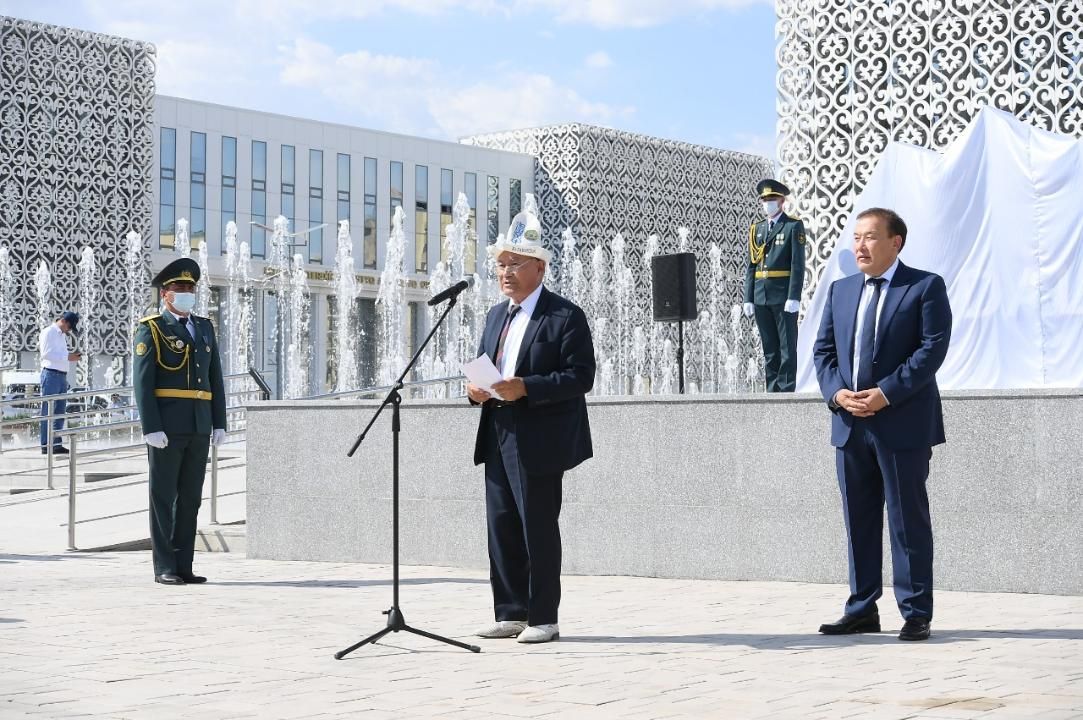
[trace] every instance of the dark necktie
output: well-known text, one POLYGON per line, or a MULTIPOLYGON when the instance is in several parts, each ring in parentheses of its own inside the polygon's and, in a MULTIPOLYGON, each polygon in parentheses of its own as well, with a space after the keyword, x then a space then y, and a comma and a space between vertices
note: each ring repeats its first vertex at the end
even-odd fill
POLYGON ((521 305, 511 305, 508 310, 498 341, 495 358, 495 364, 499 370, 502 364, 505 341, 509 332, 511 321, 520 309, 521 305))
POLYGON ((871 299, 865 310, 859 342, 859 362, 858 373, 855 379, 855 390, 859 391, 874 387, 873 374, 873 357, 875 345, 877 312, 882 286, 884 282, 884 278, 869 278, 866 283, 874 288, 871 299))

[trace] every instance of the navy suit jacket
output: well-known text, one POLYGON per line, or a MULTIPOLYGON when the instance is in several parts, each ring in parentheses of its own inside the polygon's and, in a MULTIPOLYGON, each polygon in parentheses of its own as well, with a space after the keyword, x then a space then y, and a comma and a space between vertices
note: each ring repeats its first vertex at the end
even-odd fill
MULTIPOLYGON (((873 379, 890 403, 868 419, 869 427, 884 444, 895 450, 916 449, 945 442, 940 393, 934 376, 945 358, 949 346, 952 317, 944 281, 939 275, 911 268, 900 262, 888 288, 881 311, 873 357, 873 379)), ((832 283, 813 351, 819 386, 833 412, 831 442, 836 448, 846 445, 855 417, 832 402, 839 389, 852 389, 856 318, 865 276, 859 273, 832 283)))
MULTIPOLYGON (((562 472, 581 463, 593 455, 585 398, 593 386, 596 368, 594 351, 589 325, 582 309, 564 298, 543 288, 526 329, 515 365, 515 376, 523 379, 528 394, 511 409, 515 414, 516 439, 523 466, 529 474, 549 474, 562 472)), ((478 352, 495 360, 495 352, 509 303, 498 303, 489 311, 478 352)), ((482 409, 474 456, 475 465, 485 461, 492 408, 486 403, 482 409)))

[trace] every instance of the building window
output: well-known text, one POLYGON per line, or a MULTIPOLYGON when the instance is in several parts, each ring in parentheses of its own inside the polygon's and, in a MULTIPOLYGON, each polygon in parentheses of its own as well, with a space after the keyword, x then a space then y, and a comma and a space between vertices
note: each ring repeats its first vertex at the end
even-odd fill
POLYGON ((337 221, 350 220, 350 172, 351 160, 350 155, 346 154, 337 154, 337 221))
MULTIPOLYGON (((309 228, 315 228, 323 223, 323 152, 319 150, 309 150, 309 228)), ((323 228, 313 230, 308 235, 307 243, 309 248, 308 261, 318 263, 323 261, 323 228)))
MULTIPOLYGON (((253 140, 252 145, 252 181, 251 220, 263 225, 267 225, 266 194, 267 162, 267 142, 253 140)), ((264 257, 266 253, 266 229, 251 225, 251 243, 250 252, 253 257, 264 257)))
POLYGON ((374 270, 377 266, 377 162, 375 158, 365 157, 364 162, 364 232, 363 255, 363 267, 374 270))
POLYGON ((176 129, 163 127, 160 131, 160 197, 159 220, 159 247, 169 249, 174 248, 175 238, 175 228, 176 212, 175 207, 176 185, 176 129))
POLYGON ((495 243, 499 232, 499 177, 487 176, 487 241, 489 245, 495 243))
POLYGON ((281 145, 281 215, 288 219, 288 230, 294 230, 295 208, 295 147, 288 145, 281 145))
POLYGON ((477 178, 476 173, 464 173, 464 191, 469 207, 467 249, 465 255, 466 266, 472 272, 476 267, 477 229, 477 178))
POLYGON ((509 203, 509 216, 513 218, 522 211, 522 185, 521 180, 512 178, 509 182, 509 190, 510 194, 509 203))
POLYGON ((396 208, 402 206, 403 196, 403 162, 393 161, 390 164, 390 218, 393 220, 396 208))
POLYGON ((225 227, 230 222, 236 222, 237 139, 233 137, 223 136, 222 141, 222 157, 221 238, 225 238, 225 227))
POLYGON ((428 227, 429 223, 428 210, 428 167, 419 165, 415 169, 415 272, 424 273, 428 272, 428 227))
POLYGON ((200 241, 205 240, 206 232, 206 133, 192 132, 190 150, 190 243, 193 250, 197 249, 200 241))
POLYGON ((441 261, 447 262, 447 251, 445 244, 447 228, 453 221, 453 171, 449 169, 441 169, 440 174, 441 181, 440 188, 440 217, 439 224, 441 261))

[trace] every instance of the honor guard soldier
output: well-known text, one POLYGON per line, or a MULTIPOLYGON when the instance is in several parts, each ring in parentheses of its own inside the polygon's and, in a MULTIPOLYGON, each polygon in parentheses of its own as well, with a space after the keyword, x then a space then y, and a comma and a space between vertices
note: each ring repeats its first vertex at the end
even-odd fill
POLYGON ((790 189, 774 179, 764 179, 756 187, 765 219, 751 225, 748 239, 749 261, 745 277, 743 310, 746 316, 755 318, 764 352, 766 385, 767 392, 793 392, 796 386, 798 313, 804 278, 806 235, 802 221, 787 215, 783 210, 790 189))
POLYGON ((155 581, 167 585, 204 583, 207 578, 194 575, 192 568, 197 520, 210 442, 218 445, 224 440, 226 424, 224 383, 214 329, 209 319, 192 315, 200 269, 192 258, 180 258, 169 263, 151 282, 161 290, 162 312, 141 319, 134 336, 134 390, 149 458, 150 524, 155 581))

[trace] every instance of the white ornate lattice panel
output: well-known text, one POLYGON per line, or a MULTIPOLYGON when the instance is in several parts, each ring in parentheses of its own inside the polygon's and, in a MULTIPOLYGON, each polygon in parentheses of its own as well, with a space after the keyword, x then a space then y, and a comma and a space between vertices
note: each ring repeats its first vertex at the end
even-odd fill
POLYGON ((825 260, 882 150, 893 140, 939 150, 953 140, 983 106, 994 106, 1047 130, 1074 136, 1083 136, 1083 0, 895 0, 778 0, 778 125, 781 178, 794 190, 798 211, 809 230, 815 250, 809 257, 810 278, 819 279, 825 260))
POLYGON ((155 50, 152 44, 0 16, 0 244, 9 247, 16 280, 14 350, 34 350, 37 340, 33 275, 43 259, 49 267, 53 282, 49 314, 77 306, 78 264, 83 247, 92 247, 101 268, 98 310, 82 324, 94 323, 97 347, 82 350, 121 357, 130 352, 124 258, 125 233, 133 229, 147 239, 151 229, 155 50))
MULTIPOLYGON (((749 321, 731 322, 731 309, 740 303, 747 257, 747 228, 760 213, 754 190, 756 182, 771 175, 771 162, 763 157, 581 124, 566 124, 473 137, 463 142, 535 155, 536 159, 534 185, 543 227, 543 241, 557 256, 549 282, 583 306, 593 321, 596 341, 610 346, 597 348, 633 376, 636 370, 631 354, 632 339, 614 337, 615 327, 642 328, 647 336, 647 353, 661 364, 662 342, 678 339, 674 324, 652 324, 648 237, 659 236, 657 253, 694 252, 697 258, 697 293, 700 312, 713 310, 715 316, 684 325, 688 382, 702 389, 748 389, 756 384, 744 382, 748 360, 762 362, 757 336, 749 321), (599 293, 584 287, 583 297, 569 291, 568 270, 561 256, 561 233, 570 227, 588 283, 601 288, 599 293), (614 264, 621 252, 634 284, 626 294, 621 294, 614 264), (741 383, 726 382, 718 365, 733 356, 730 377, 741 377, 741 383), (595 248, 601 248, 603 273, 594 272, 595 248), (615 259, 613 241, 619 232, 625 243, 615 259), (677 232, 682 226, 690 231, 683 248, 677 232), (607 320, 609 341, 597 322, 600 318, 607 320), (711 245, 719 247, 719 262, 712 263, 711 245), (721 354, 716 343, 723 333, 726 337, 721 354), (619 302, 631 307, 612 307, 619 302)), ((619 368, 610 392, 631 391, 630 384, 620 387, 619 368)), ((660 384, 657 371, 652 383, 660 384)))

